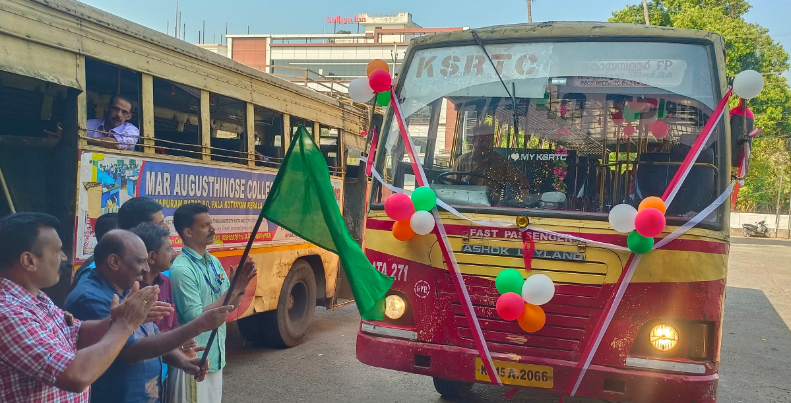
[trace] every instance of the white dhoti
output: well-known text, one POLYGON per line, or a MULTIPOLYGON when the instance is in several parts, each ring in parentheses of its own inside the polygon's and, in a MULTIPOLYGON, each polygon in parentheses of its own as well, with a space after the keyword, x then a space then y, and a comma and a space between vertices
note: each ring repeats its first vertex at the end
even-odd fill
POLYGON ((222 387, 223 385, 222 370, 214 372, 209 372, 203 381, 197 383, 197 389, 198 403, 220 403, 222 400, 222 387))
POLYGON ((170 367, 168 372, 168 376, 166 380, 165 394, 163 403, 220 403, 222 400, 222 370, 215 372, 209 372, 206 377, 202 382, 197 382, 193 376, 185 374, 182 370, 170 367))

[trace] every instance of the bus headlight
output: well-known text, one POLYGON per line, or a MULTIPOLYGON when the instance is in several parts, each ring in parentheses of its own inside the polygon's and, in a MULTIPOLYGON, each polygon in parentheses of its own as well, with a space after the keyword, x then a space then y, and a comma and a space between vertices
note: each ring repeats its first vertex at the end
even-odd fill
POLYGON ((650 344, 657 350, 661 352, 666 352, 671 350, 677 346, 679 339, 678 331, 672 326, 668 324, 657 324, 650 330, 649 337, 650 344))
POLYGON ((406 309, 406 305, 404 299, 397 295, 387 295, 385 302, 385 314, 389 319, 396 320, 400 318, 404 315, 406 309))

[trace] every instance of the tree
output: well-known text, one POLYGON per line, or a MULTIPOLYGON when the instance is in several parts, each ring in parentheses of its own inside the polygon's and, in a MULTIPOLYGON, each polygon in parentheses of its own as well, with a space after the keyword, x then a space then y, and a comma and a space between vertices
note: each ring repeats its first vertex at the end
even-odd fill
MULTIPOLYGON (((767 29, 758 24, 748 23, 743 17, 751 7, 749 0, 648 0, 645 6, 641 4, 629 5, 625 8, 614 12, 609 21, 640 24, 644 21, 646 7, 651 22, 656 25, 705 30, 715 32, 723 36, 727 53, 726 74, 729 81, 740 71, 751 69, 764 74, 765 86, 761 94, 748 104, 756 115, 756 127, 761 128, 763 132, 754 144, 751 167, 746 186, 742 188, 737 206, 738 210, 774 211, 781 168, 777 165, 781 155, 789 155, 777 138, 787 138, 791 132, 791 90, 785 77, 779 74, 789 68, 789 55, 780 44, 772 39, 767 29)), ((783 204, 788 207, 788 197, 785 195, 783 204)), ((731 107, 737 106, 737 100, 733 98, 731 107)))

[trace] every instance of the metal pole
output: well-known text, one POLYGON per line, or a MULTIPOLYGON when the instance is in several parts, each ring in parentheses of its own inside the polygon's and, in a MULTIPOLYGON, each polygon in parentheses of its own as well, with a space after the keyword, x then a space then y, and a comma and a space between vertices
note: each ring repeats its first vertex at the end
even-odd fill
POLYGON ((0 184, 2 185, 3 191, 9 206, 11 213, 16 213, 16 212, 10 193, 4 176, 1 167, 0 170, 0 184))
POLYGON ((780 215, 780 201, 782 193, 782 189, 784 180, 785 168, 785 161, 781 167, 781 175, 778 188, 778 192, 776 206, 776 219, 775 234, 775 238, 777 238, 778 234, 780 215))

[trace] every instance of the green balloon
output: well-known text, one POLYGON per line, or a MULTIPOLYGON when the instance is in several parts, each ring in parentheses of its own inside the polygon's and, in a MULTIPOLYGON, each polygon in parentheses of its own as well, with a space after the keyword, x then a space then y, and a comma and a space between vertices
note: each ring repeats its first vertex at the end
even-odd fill
POLYGON ((380 105, 384 107, 388 106, 391 97, 391 93, 389 90, 387 91, 376 94, 376 102, 380 105))
POLYGON ((411 199, 414 205, 415 211, 429 211, 433 209, 436 205, 437 198, 435 193, 430 187, 426 186, 416 188, 412 193, 411 199))
POLYGON ((664 119, 668 116, 668 112, 663 108, 659 108, 658 111, 657 117, 660 119, 664 119))
POLYGON ((513 292, 521 295, 524 282, 524 278, 520 272, 514 269, 507 269, 500 272, 495 279, 496 288, 501 295, 509 292, 513 292))
POLYGON ((627 238, 627 245, 629 249, 633 252, 637 254, 644 254, 648 252, 653 248, 654 244, 654 239, 640 235, 637 231, 632 231, 627 238))
POLYGON ((628 106, 624 105, 623 112, 623 116, 625 121, 629 122, 633 122, 638 121, 640 117, 640 113, 635 111, 631 110, 628 106))

